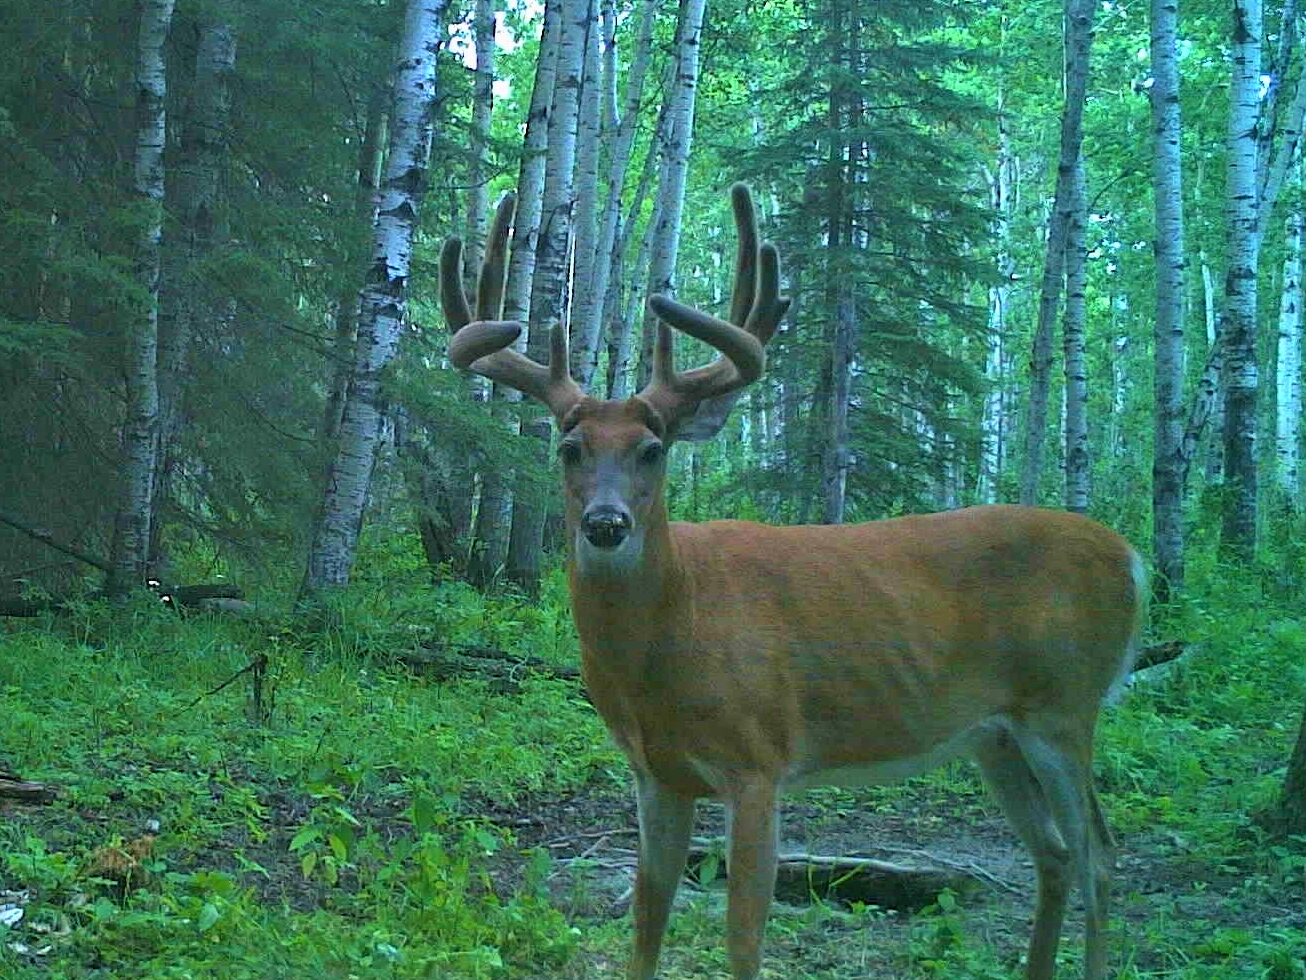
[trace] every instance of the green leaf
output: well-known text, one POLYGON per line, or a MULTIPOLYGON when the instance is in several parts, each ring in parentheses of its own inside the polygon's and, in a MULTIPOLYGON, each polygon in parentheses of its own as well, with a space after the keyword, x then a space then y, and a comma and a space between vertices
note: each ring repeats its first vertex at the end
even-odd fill
POLYGON ((197 923, 200 932, 206 932, 216 924, 221 917, 221 911, 211 902, 207 902, 202 906, 197 923))

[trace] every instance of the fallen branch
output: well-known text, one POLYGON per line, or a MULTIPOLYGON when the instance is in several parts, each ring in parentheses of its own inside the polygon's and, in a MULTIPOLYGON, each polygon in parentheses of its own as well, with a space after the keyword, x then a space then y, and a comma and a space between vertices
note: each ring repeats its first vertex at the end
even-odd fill
POLYGON ((106 560, 81 552, 71 546, 55 540, 52 533, 45 529, 37 527, 8 512, 0 511, 0 522, 42 543, 51 548, 107 573, 113 572, 111 564, 106 560))

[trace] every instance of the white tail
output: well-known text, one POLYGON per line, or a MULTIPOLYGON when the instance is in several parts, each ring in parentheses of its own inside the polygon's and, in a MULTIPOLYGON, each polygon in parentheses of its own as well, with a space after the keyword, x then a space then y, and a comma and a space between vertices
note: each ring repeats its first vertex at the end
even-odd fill
POLYGON ((652 979, 673 897, 684 869, 697 797, 723 799, 729 823, 727 948, 734 980, 755 979, 776 872, 778 799, 783 790, 815 784, 895 780, 969 754, 1035 859, 1039 896, 1026 967, 1028 980, 1051 980, 1070 886, 1078 885, 1087 912, 1085 978, 1105 976, 1108 878, 1115 848, 1092 783, 1093 734, 1101 701, 1128 673, 1145 602, 1140 557, 1119 535, 1079 515, 1024 507, 994 506, 847 526, 775 527, 740 521, 669 523, 664 496, 665 449, 676 438, 705 438, 721 428, 736 392, 762 374, 765 346, 786 310, 774 248, 758 245, 753 207, 745 187, 732 190, 741 248, 729 323, 658 296, 649 301, 661 320, 653 381, 626 402, 587 398, 567 374, 566 337, 554 327, 550 366, 539 365, 509 347, 524 325, 496 320, 512 201, 500 205, 473 316, 460 284, 460 244, 449 242, 442 257, 442 292, 454 363, 520 389, 548 404, 560 426, 572 607, 581 642, 584 679, 594 703, 634 769, 641 832, 630 980, 652 979), (669 325, 713 345, 722 355, 704 368, 674 372, 669 325))

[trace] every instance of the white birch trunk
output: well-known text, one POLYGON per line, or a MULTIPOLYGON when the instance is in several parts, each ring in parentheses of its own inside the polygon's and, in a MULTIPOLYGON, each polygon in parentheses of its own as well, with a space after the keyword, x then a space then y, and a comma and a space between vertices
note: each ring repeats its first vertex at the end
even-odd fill
POLYGON ((1262 0, 1233 0, 1233 66, 1228 137, 1227 200, 1228 268, 1225 281, 1224 358, 1224 464, 1226 487, 1221 533, 1221 547, 1232 557, 1249 560, 1255 551, 1258 487, 1256 463, 1258 365, 1255 351, 1260 210, 1257 180, 1257 127, 1260 111, 1262 23, 1262 0))
POLYGON ((1070 201, 1076 163, 1081 153, 1083 112, 1088 78, 1094 4, 1089 0, 1065 0, 1064 23, 1066 56, 1065 101, 1061 131, 1060 157, 1054 205, 1050 217, 1037 327, 1031 360, 1031 386, 1027 404, 1025 428, 1025 448, 1020 481, 1020 503, 1035 504, 1043 467, 1053 346, 1052 335, 1063 282, 1067 229, 1070 219, 1070 201))
POLYGON ((345 401, 337 451, 329 471, 322 508, 311 541, 303 590, 308 595, 347 584, 363 521, 372 475, 380 448, 384 418, 380 374, 396 353, 407 309, 407 288, 414 236, 424 194, 435 115, 437 53, 443 37, 442 14, 446 0, 409 0, 395 73, 389 149, 380 190, 374 232, 372 264, 361 292, 354 373, 345 401))
POLYGON ((997 499, 997 485, 1004 461, 1004 398, 1003 345, 1006 334, 1012 282, 1015 266, 1010 247, 1010 233, 1017 183, 1016 162, 1011 147, 1008 123, 999 94, 998 119, 999 139, 998 152, 993 171, 989 174, 990 204, 994 217, 992 228, 995 245, 996 282, 989 288, 985 367, 985 388, 981 418, 981 440, 977 496, 979 503, 994 503, 997 499))
POLYGON ((1066 300, 1063 325, 1063 347, 1065 414, 1065 508, 1073 512, 1086 513, 1089 505, 1090 469, 1087 410, 1087 371, 1085 354, 1087 257, 1086 250, 1087 194, 1082 152, 1076 162, 1071 195, 1071 214, 1066 243, 1066 300))
POLYGON ((150 541, 150 522, 158 455, 159 396, 158 391, 158 333, 160 252, 165 184, 163 159, 166 137, 166 81, 165 50, 174 4, 173 0, 148 0, 141 6, 136 63, 137 111, 133 190, 148 213, 136 245, 133 270, 142 287, 145 302, 128 327, 125 350, 126 412, 123 425, 120 470, 120 501, 116 522, 109 592, 120 596, 143 580, 150 541))
MULTIPOLYGON (((539 229, 545 170, 545 155, 561 31, 561 0, 547 0, 544 9, 540 46, 519 166, 517 205, 513 223, 513 236, 505 286, 503 317, 525 321, 529 313, 530 291, 539 229)), ((512 518, 512 474, 492 466, 482 471, 482 486, 469 565, 469 579, 482 587, 494 581, 507 560, 512 518)), ((521 402, 521 393, 510 387, 495 385, 493 395, 497 410, 504 410, 509 428, 516 431, 518 421, 505 407, 521 402)), ((514 346, 524 351, 529 334, 520 337, 514 346)))
POLYGON ((1154 332, 1153 556, 1155 565, 1154 594, 1162 604, 1182 591, 1184 582, 1184 544, 1182 512, 1184 484, 1182 396, 1185 371, 1183 320, 1184 253, 1182 209, 1181 126, 1177 56, 1177 0, 1153 0, 1151 10, 1151 56, 1154 83, 1150 93, 1153 128, 1153 175, 1155 215, 1156 306, 1154 332))
MULTIPOLYGON (((569 253, 579 103, 586 43, 595 20, 593 0, 563 0, 560 11, 560 34, 552 103, 550 110, 543 191, 527 322, 535 325, 527 344, 528 355, 540 364, 549 362, 548 325, 561 320, 567 330, 564 313, 567 261, 569 253)), ((532 594, 538 587, 548 498, 540 494, 517 494, 514 501, 506 568, 507 576, 532 594)), ((523 426, 522 437, 539 441, 534 451, 542 466, 547 466, 552 427, 548 416, 539 416, 523 426)))
POLYGON ((616 310, 610 299, 610 285, 614 268, 619 265, 618 245, 622 211, 621 205, 633 142, 644 96, 644 85, 649 61, 658 4, 656 0, 643 0, 639 31, 625 83, 624 109, 618 113, 616 94, 617 69, 615 39, 616 18, 615 3, 605 0, 603 19, 604 45, 604 72, 603 141, 609 152, 605 200, 592 257, 589 291, 593 298, 587 309, 573 322, 573 332, 582 338, 580 343, 592 352, 585 387, 591 381, 596 365, 605 310, 616 310))
POLYGON ((1281 495, 1290 508, 1299 508, 1300 480, 1300 433, 1302 410, 1303 238, 1306 233, 1306 219, 1299 191, 1292 195, 1285 230, 1285 251, 1282 292, 1278 325, 1276 373, 1276 439, 1277 483, 1281 495))
MULTIPOLYGON (((600 97, 600 67, 603 55, 600 45, 600 33, 592 22, 584 44, 581 94, 578 109, 575 175, 574 244, 571 274, 571 298, 568 316, 571 327, 571 373, 583 390, 588 390, 597 364, 599 345, 599 330, 590 328, 599 326, 602 299, 595 276, 597 263, 600 136, 603 121, 600 97)), ((591 3, 590 17, 594 13, 591 3)))
MULTIPOLYGON (((674 273, 678 249, 695 112, 705 0, 680 0, 679 18, 676 36, 676 73, 666 116, 667 127, 666 138, 662 145, 662 163, 659 181, 658 223, 655 231, 650 259, 647 294, 674 294, 674 273)), ((656 319, 649 310, 644 315, 639 382, 642 387, 651 373, 652 340, 656 333, 656 319)))

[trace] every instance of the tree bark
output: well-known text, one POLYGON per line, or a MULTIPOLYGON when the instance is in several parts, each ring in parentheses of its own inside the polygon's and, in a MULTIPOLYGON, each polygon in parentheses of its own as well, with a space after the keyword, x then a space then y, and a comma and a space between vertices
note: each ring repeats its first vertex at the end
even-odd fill
POLYGON ((354 372, 344 406, 338 447, 329 471, 321 512, 314 528, 302 593, 308 596, 348 584, 382 436, 384 413, 380 376, 396 352, 407 311, 407 288, 414 236, 425 190, 436 103, 437 55, 442 38, 442 15, 446 0, 409 0, 396 68, 390 139, 374 230, 372 265, 361 293, 354 372))
MULTIPOLYGON (((584 44, 582 76, 577 119, 573 228, 574 232, 574 252, 570 275, 571 293, 569 308, 571 373, 583 390, 588 390, 596 367, 600 340, 597 328, 601 322, 602 294, 597 292, 596 271, 599 228, 598 213, 600 142, 603 119, 600 97, 600 71, 603 55, 594 7, 591 3, 589 28, 584 44)), ((610 262, 610 255, 602 258, 610 262)))
MULTIPOLYGON (((686 181, 694 124, 705 0, 680 0, 675 46, 676 56, 676 72, 666 115, 666 138, 663 143, 658 192, 658 222, 655 228, 649 266, 647 295, 674 294, 674 274, 678 251, 686 181)), ((656 319, 650 310, 645 311, 638 382, 641 388, 651 375, 652 341, 656 334, 656 319)))
POLYGON ((1277 342, 1276 373, 1276 436, 1277 484, 1281 498, 1289 508, 1296 508, 1301 487, 1300 474, 1300 429, 1302 410, 1303 238, 1306 233, 1306 216, 1299 189, 1290 197, 1289 212, 1285 222, 1285 251, 1277 342))
MULTIPOLYGON (((560 43, 562 0, 547 0, 544 8, 541 39, 521 155, 518 180, 518 199, 504 295, 504 318, 526 321, 539 232, 550 114, 560 43)), ((492 464, 482 471, 482 487, 469 565, 469 580, 483 587, 492 583, 506 564, 509 547, 513 507, 512 474, 492 464)), ((506 386, 494 386, 492 410, 504 416, 510 429, 516 431, 518 424, 513 406, 521 402, 521 393, 506 386)), ((513 345, 525 351, 528 332, 513 345)))
POLYGON ((1223 390, 1225 414, 1223 436, 1225 482, 1220 543, 1225 554, 1240 560, 1249 560, 1255 552, 1258 499, 1258 478, 1256 465, 1258 369, 1255 345, 1260 232, 1260 197, 1257 184, 1257 127, 1260 111, 1262 23, 1262 0, 1233 0, 1233 64, 1228 139, 1227 200, 1228 267, 1225 282, 1223 390))
POLYGON ((995 245, 996 281, 989 287, 985 366, 985 388, 981 420, 981 441, 977 496, 980 503, 997 502, 997 483, 1004 464, 1006 431, 1004 424, 1003 353, 1015 263, 1011 251, 1011 220, 1014 212, 1018 173, 1010 139, 1009 123, 999 91, 998 106, 998 151, 992 172, 988 176, 991 209, 994 215, 992 228, 995 245))
MULTIPOLYGON (((354 365, 359 307, 359 293, 354 278, 351 285, 343 289, 338 299, 334 317, 335 325, 331 373, 319 439, 322 450, 324 474, 337 450, 345 400, 354 365)), ((366 255, 362 229, 370 229, 375 221, 377 190, 380 184, 387 136, 388 112, 391 90, 389 84, 377 84, 372 91, 363 140, 360 146, 353 212, 360 230, 358 259, 360 270, 365 268, 366 255)))
POLYGON ((1087 194, 1082 152, 1076 162, 1071 198, 1071 216, 1067 231, 1066 254, 1066 300, 1063 325, 1063 360, 1065 380, 1065 508, 1073 512, 1086 513, 1089 505, 1090 467, 1087 412, 1086 313, 1087 252, 1086 248, 1087 194))
POLYGON ((1019 491, 1020 503, 1036 504, 1043 466, 1053 345, 1053 331, 1064 277, 1067 231, 1071 214, 1070 206, 1076 163, 1080 156, 1082 143, 1082 121, 1089 67, 1094 4, 1087 0, 1065 0, 1064 19, 1064 41, 1066 52, 1065 98, 1061 130, 1060 156, 1053 208, 1050 215, 1037 325, 1031 361, 1031 380, 1025 420, 1025 449, 1019 491))
POLYGON ((1156 602, 1163 604, 1182 592, 1184 581, 1182 398, 1185 371, 1183 317, 1185 256, 1183 241, 1181 127, 1177 57, 1177 0, 1153 0, 1151 10, 1151 57, 1154 82, 1150 93, 1153 130, 1153 174, 1155 214, 1156 310, 1154 322, 1154 366, 1153 553, 1155 568, 1153 586, 1156 602))
MULTIPOLYGON (((563 0, 560 10, 560 34, 549 123, 539 227, 531 285, 528 322, 537 326, 528 339, 527 354, 538 363, 549 362, 548 325, 560 321, 567 330, 564 312, 567 264, 570 241, 579 103, 587 39, 595 21, 593 0, 563 0)), ((506 567, 507 576, 531 594, 537 592, 543 551, 543 535, 548 509, 548 495, 527 493, 515 496, 506 567)), ((539 415, 523 426, 522 437, 538 441, 530 451, 544 468, 548 466, 552 426, 549 417, 539 415)))
POLYGON ((142 288, 145 303, 129 325, 125 348, 125 364, 127 407, 123 425, 120 470, 120 502, 116 520, 109 592, 119 596, 143 581, 148 555, 154 486, 157 477, 159 406, 158 375, 158 316, 163 203, 165 190, 164 151, 166 139, 166 46, 174 5, 173 0, 146 0, 140 8, 136 69, 137 109, 133 191, 145 210, 134 257, 134 272, 142 288))

